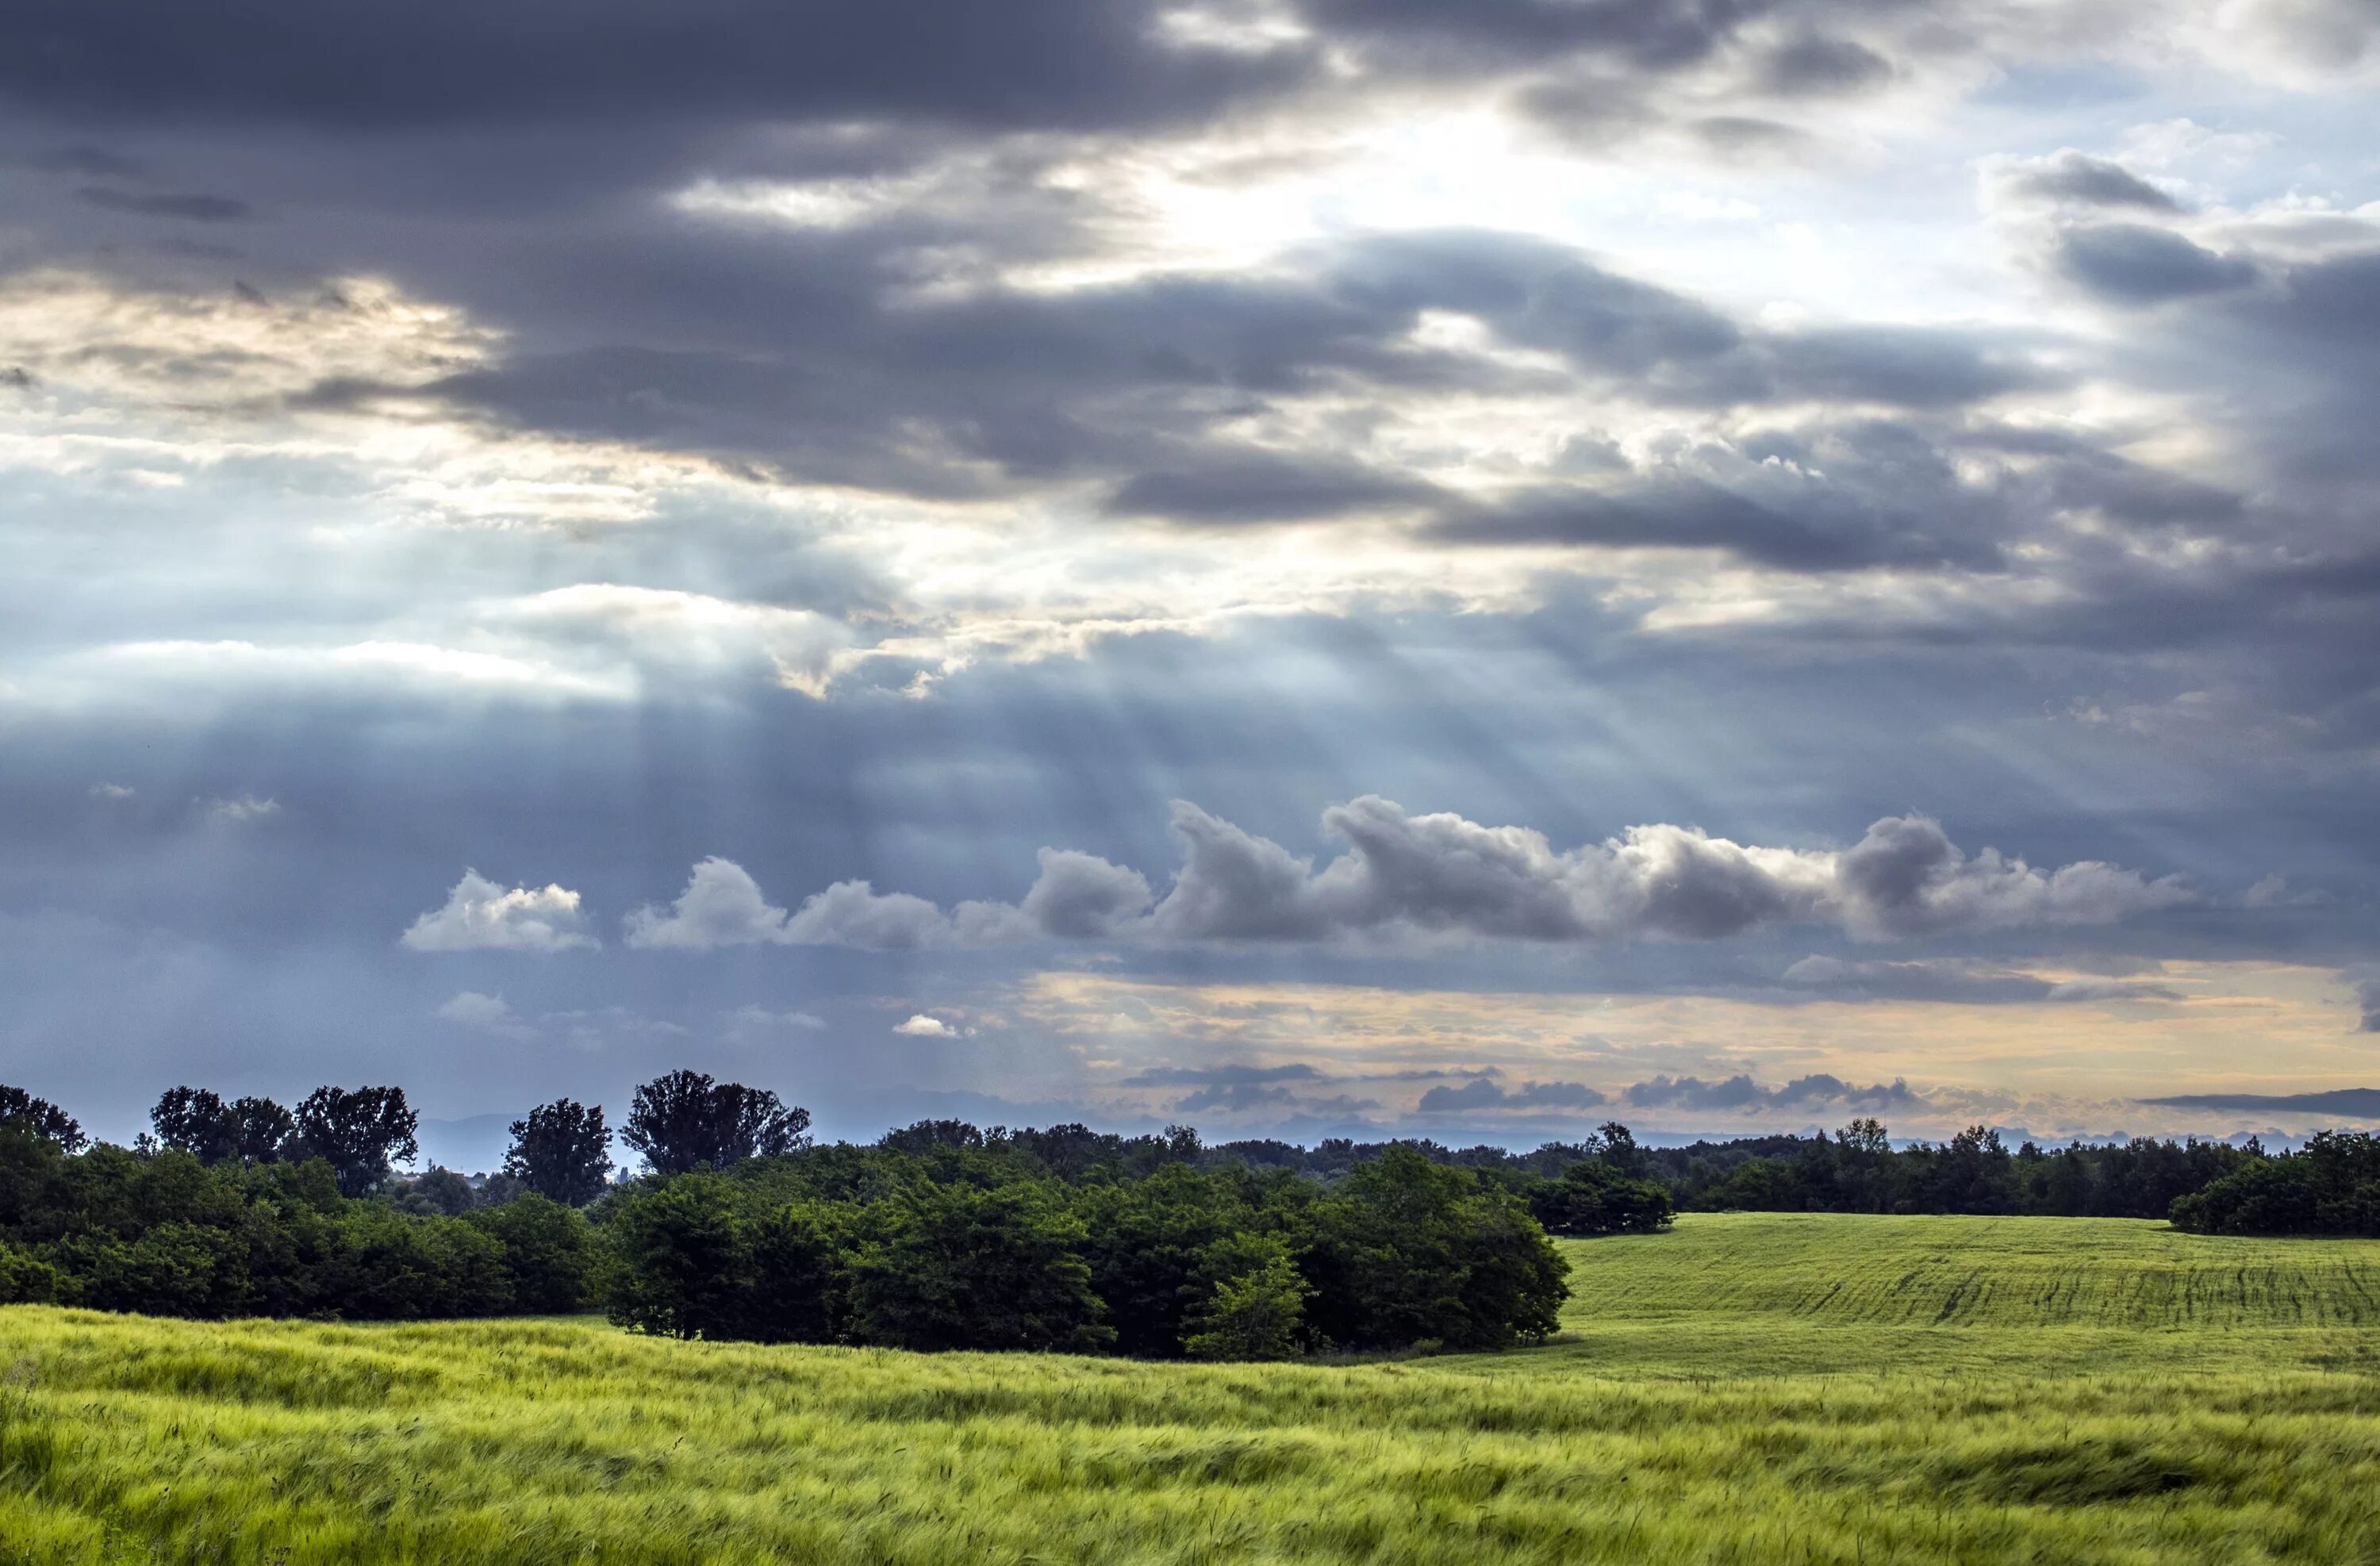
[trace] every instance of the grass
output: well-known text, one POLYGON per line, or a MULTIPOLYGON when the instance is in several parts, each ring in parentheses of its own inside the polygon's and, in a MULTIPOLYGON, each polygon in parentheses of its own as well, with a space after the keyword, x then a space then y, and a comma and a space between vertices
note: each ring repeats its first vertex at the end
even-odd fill
POLYGON ((1566 1341, 1509 1356, 1237 1367, 655 1342, 580 1320, 404 1326, 168 1322, 32 1307, 1 1310, 0 1560, 54 1562, 941 1562, 2380 1561, 2380 1244, 2202 1239, 2130 1221, 1717 1215, 1685 1219, 1675 1234, 1578 1244, 1566 1341))

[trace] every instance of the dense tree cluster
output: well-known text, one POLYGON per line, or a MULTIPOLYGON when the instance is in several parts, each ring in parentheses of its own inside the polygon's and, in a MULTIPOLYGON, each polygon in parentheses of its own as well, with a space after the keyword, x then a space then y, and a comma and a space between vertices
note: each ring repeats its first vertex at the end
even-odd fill
MULTIPOLYGON (((1319 1347, 1493 1349, 1541 1338, 1553 1330, 1566 1269, 1524 1203, 1497 1183, 1396 1147, 1328 1184, 1286 1171, 1196 1167, 1196 1145, 1172 1140, 1173 1158, 1090 1158, 1070 1180, 1034 1151, 1040 1135, 921 1125, 867 1148, 830 1147, 661 1181, 614 1197, 615 1320, 680 1336, 875 1344, 917 1349, 976 1348, 1108 1351, 1144 1356, 1273 1357, 1319 1347)), ((1093 1151, 1083 1138, 1062 1133, 1051 1145, 1064 1151, 1093 1151)))
POLYGON ((2174 1202, 2169 1214, 2175 1226, 2193 1232, 2227 1234, 2325 1234, 2380 1237, 2380 1135, 2352 1132, 2318 1133, 2301 1152, 2273 1159, 2244 1161, 2230 1173, 2174 1202))
POLYGON ((807 1113, 769 1094, 682 1071, 640 1088, 621 1135, 645 1161, 641 1177, 614 1184, 603 1110, 559 1099, 516 1121, 503 1171, 471 1179, 440 1168, 402 1180, 391 1169, 414 1153, 416 1119, 399 1088, 323 1088, 292 1111, 185 1086, 163 1095, 139 1147, 88 1150, 70 1118, 23 1093, 0 1101, 0 1299, 52 1299, 106 1308, 212 1317, 248 1313, 416 1317, 605 1307, 624 1325, 677 1336, 940 1348, 1060 1350, 1258 1359, 1322 1350, 1495 1349, 1551 1333, 1567 1269, 1508 1171, 1469 1170, 1400 1146, 1374 1148, 1325 1179, 1204 1147, 1193 1130, 1127 1138, 1073 1125, 1019 1131, 923 1121, 867 1147, 809 1146, 807 1113))

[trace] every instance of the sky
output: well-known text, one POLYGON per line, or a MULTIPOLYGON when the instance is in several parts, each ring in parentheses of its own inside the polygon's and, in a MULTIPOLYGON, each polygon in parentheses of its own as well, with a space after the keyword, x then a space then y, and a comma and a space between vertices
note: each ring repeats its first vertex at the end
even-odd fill
POLYGON ((622 1113, 636 1082, 682 1065, 774 1090, 856 1140, 917 1118, 1534 1145, 1616 1117, 1649 1135, 1804 1130, 1874 1113, 1901 1136, 2297 1134, 2373 1114, 2380 1081, 2380 13, 2366 0, 1008 0, 249 2, 234 8, 27 0, 0 57, 0 1073, 123 1140, 174 1083, 294 1099, 320 1082, 404 1086, 449 1161, 492 1163, 510 1116, 565 1094, 622 1113))

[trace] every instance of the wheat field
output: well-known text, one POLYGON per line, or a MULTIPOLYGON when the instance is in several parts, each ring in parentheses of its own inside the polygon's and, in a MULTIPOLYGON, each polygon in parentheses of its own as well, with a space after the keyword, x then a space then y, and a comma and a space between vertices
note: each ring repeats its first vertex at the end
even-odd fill
POLYGON ((0 1560, 32 1562, 940 1562, 2380 1561, 2380 1244, 2197 1238, 2128 1220, 1712 1215, 1683 1219, 1675 1233, 1578 1244, 1563 1341, 1503 1356, 1241 1366, 663 1342, 578 1319, 409 1326, 178 1322, 22 1306, 0 1312, 0 1560))

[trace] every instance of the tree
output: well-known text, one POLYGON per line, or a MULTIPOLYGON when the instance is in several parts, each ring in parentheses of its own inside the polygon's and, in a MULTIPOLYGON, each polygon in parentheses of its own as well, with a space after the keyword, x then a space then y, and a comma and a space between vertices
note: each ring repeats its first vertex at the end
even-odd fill
POLYGON ((393 1161, 411 1161, 418 1154, 418 1115, 407 1105, 402 1087, 367 1086, 352 1090, 326 1086, 310 1093, 296 1111, 294 1149, 298 1158, 320 1158, 332 1166, 343 1196, 361 1196, 389 1178, 393 1161))
POLYGON ((240 1161, 247 1164, 271 1163, 282 1159, 296 1133, 296 1119, 287 1109, 269 1098, 241 1097, 231 1105, 240 1161))
POLYGON ((1182 1344, 1191 1358, 1217 1360, 1270 1360, 1293 1357, 1302 1350, 1305 1336, 1304 1309, 1312 1291, 1300 1275, 1286 1246, 1274 1235, 1234 1236, 1214 1249, 1230 1249, 1235 1270, 1217 1282, 1210 1297, 1190 1314, 1182 1344))
POLYGON ((504 1161, 504 1172, 517 1178, 531 1191, 552 1201, 573 1207, 585 1205, 607 1190, 613 1170, 610 1132, 601 1106, 582 1106, 566 1098, 539 1107, 511 1125, 512 1143, 504 1161))
POLYGON ((502 1247, 514 1308, 542 1314, 566 1314, 581 1308, 590 1287, 596 1253, 594 1234, 586 1219, 575 1209, 530 1192, 503 1205, 476 1208, 468 1217, 473 1226, 494 1238, 502 1247))
POLYGON ((1654 1232, 1672 1226, 1675 1204, 1667 1188, 1656 1180, 1633 1178, 1598 1160, 1583 1160, 1570 1166, 1560 1179, 1542 1183, 1529 1192, 1532 1213, 1549 1232, 1578 1238, 1628 1232, 1654 1232))
POLYGON ((919 1155, 940 1147, 978 1148, 985 1145, 985 1137, 981 1130, 970 1123, 956 1119, 918 1120, 905 1127, 889 1131, 878 1142, 878 1147, 905 1154, 919 1155))
POLYGON ((166 1148, 186 1152, 211 1165, 239 1157, 238 1125, 232 1108, 211 1090, 177 1086, 162 1094, 150 1114, 156 1139, 166 1148))
POLYGON ((246 1097, 227 1104, 212 1091, 179 1085, 163 1094, 150 1114, 156 1139, 165 1147, 192 1154, 206 1164, 232 1161, 252 1164, 276 1160, 295 1130, 295 1121, 287 1110, 270 1099, 246 1097))
POLYGON ((1645 1159, 1629 1127, 1621 1123, 1609 1122, 1597 1128, 1601 1147, 1600 1157, 1605 1163, 1624 1174, 1634 1175, 1644 1170, 1645 1159))
POLYGON ((478 1195, 465 1177, 451 1170, 434 1164, 428 1171, 398 1187, 395 1200, 402 1210, 426 1215, 461 1217, 478 1206, 478 1195))
POLYGON ((858 1342, 929 1351, 967 1349, 1094 1352, 1113 1344, 1115 1331, 1100 1320, 1103 1305, 1090 1285, 1090 1269, 1080 1253, 1088 1234, 1081 1220, 1066 1210, 1055 1191, 1036 1181, 981 1190, 921 1181, 888 1203, 882 1237, 864 1247, 853 1266, 850 1331, 858 1342))
POLYGON ((1543 1339, 1555 1330, 1568 1265, 1518 1198, 1464 1169, 1436 1165, 1414 1148, 1392 1146, 1378 1158, 1356 1165, 1310 1214, 1312 1235, 1305 1271, 1317 1287, 1316 1321, 1329 1340, 1355 1349, 1397 1348, 1431 1341, 1458 1350, 1493 1350, 1543 1339))
POLYGON ((1839 1145, 1844 1151, 1866 1158, 1875 1158, 1889 1153, 1890 1146, 1887 1128, 1881 1121, 1872 1117, 1861 1117, 1854 1119, 1839 1130, 1838 1136, 1839 1145))
POLYGON ((627 1197, 609 1225, 616 1265, 608 1311, 613 1323, 638 1330, 684 1339, 738 1337, 753 1274, 752 1245, 729 1182, 704 1174, 669 1179, 653 1189, 627 1197))
POLYGON ((18 1087, 0 1085, 0 1125, 18 1128, 52 1143, 67 1153, 79 1152, 88 1142, 77 1121, 58 1107, 18 1087))
POLYGON ((638 1089, 621 1137, 656 1174, 684 1173, 703 1165, 719 1171, 750 1157, 781 1157, 808 1144, 809 1112, 804 1108, 783 1106, 775 1093, 734 1083, 714 1084, 710 1075, 682 1069, 648 1082, 638 1089))

